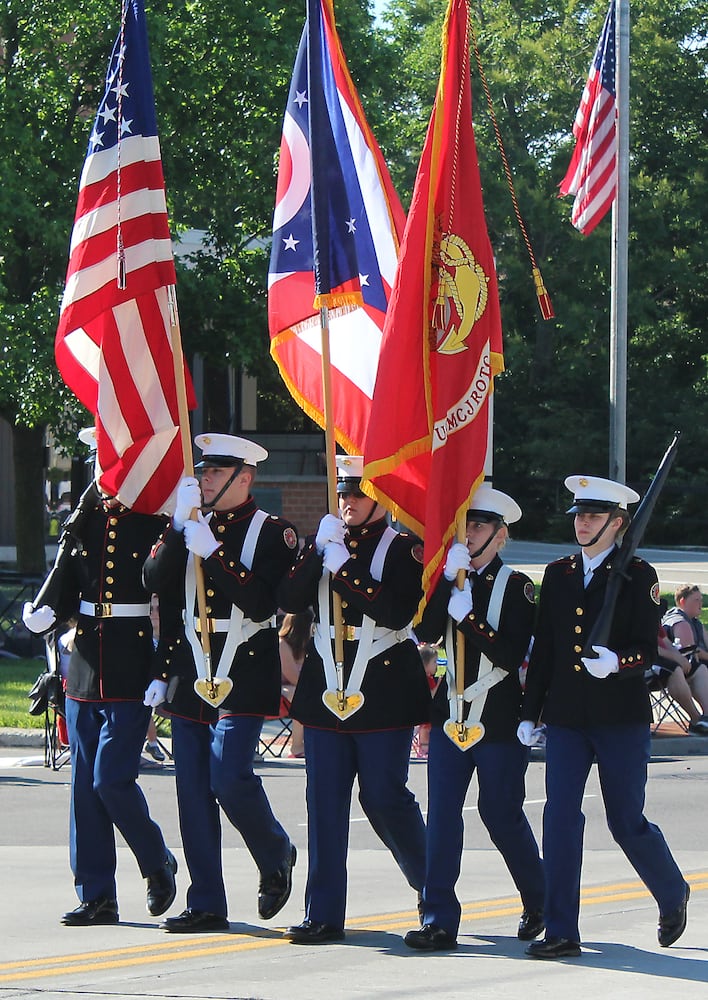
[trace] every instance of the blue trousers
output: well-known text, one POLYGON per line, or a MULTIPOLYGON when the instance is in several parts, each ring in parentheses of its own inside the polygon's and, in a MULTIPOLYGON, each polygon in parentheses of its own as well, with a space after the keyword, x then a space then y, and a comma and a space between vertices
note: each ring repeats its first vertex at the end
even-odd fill
POLYGON ((608 826, 613 837, 657 902, 661 913, 667 913, 677 908, 684 899, 685 882, 660 829, 643 816, 648 761, 650 757, 650 734, 648 725, 640 723, 579 729, 548 725, 546 749, 546 801, 543 824, 543 847, 547 886, 545 909, 547 934, 580 942, 579 923, 580 890, 584 825, 582 798, 591 766, 596 758, 608 826))
POLYGON ((410 885, 419 892, 423 888, 425 872, 425 826, 418 803, 407 785, 412 729, 364 733, 343 733, 305 727, 305 751, 307 782, 308 842, 308 875, 305 898, 307 919, 343 928, 345 919, 347 882, 347 860, 350 810, 354 779, 358 776, 360 804, 375 832, 390 851, 410 885))
POLYGON ((172 716, 172 749, 175 765, 176 787, 181 837, 187 866, 191 880, 186 896, 187 907, 227 917, 227 905, 222 866, 220 809, 211 787, 211 748, 213 735, 210 725, 172 716))
POLYGON ((523 811, 526 771, 530 752, 517 742, 492 743, 480 742, 468 751, 460 751, 440 728, 433 727, 430 737, 428 764, 428 831, 426 877, 424 896, 424 922, 437 924, 455 937, 459 928, 461 907, 454 889, 460 873, 464 834, 463 809, 466 796, 473 774, 477 773, 479 814, 494 844, 502 855, 521 897, 523 907, 528 910, 542 910, 545 886, 543 868, 535 838, 523 811))
POLYGON ((290 838, 273 814, 260 777, 254 773, 253 762, 263 722, 263 717, 239 716, 224 716, 214 725, 211 752, 211 788, 229 821, 240 833, 262 876, 272 875, 289 855, 291 847, 290 838))
POLYGON ((77 894, 81 901, 90 901, 102 895, 116 899, 116 851, 114 827, 118 829, 135 856, 143 878, 155 871, 165 862, 166 848, 160 827, 150 818, 145 798, 137 783, 140 756, 151 711, 140 702, 85 702, 66 698, 66 717, 71 749, 72 769, 70 818, 70 858, 77 894))

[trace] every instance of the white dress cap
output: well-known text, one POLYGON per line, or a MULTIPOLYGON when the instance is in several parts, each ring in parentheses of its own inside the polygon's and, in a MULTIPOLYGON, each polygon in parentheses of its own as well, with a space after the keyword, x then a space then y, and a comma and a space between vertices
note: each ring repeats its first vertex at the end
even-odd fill
POLYGON ((81 429, 78 434, 78 440, 92 450, 95 451, 97 447, 95 430, 95 426, 92 426, 81 429))
POLYGON ((496 520, 500 519, 509 524, 516 522, 521 518, 522 514, 521 508, 513 498, 499 490, 494 489, 487 483, 483 483, 472 496, 470 503, 470 508, 467 515, 468 519, 487 520, 496 520))
POLYGON ((337 477, 340 479, 361 479, 363 474, 363 456, 353 456, 338 454, 335 458, 337 470, 337 477))
POLYGON ((626 510, 629 503, 636 503, 640 498, 639 494, 629 487, 620 483, 599 477, 575 475, 565 479, 565 486, 573 493, 575 504, 567 511, 575 513, 582 511, 610 511, 618 508, 626 510))
POLYGON ((249 465, 256 466, 258 462, 264 461, 268 456, 267 450, 258 444, 249 440, 231 435, 213 433, 208 433, 195 436, 195 443, 203 452, 201 466, 209 465, 212 460, 217 467, 236 464, 231 459, 239 460, 249 465))

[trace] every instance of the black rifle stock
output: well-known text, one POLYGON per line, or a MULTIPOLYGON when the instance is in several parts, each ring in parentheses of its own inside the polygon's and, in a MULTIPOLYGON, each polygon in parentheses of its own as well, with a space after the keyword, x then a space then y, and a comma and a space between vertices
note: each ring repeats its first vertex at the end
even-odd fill
POLYGON ((93 481, 82 494, 76 507, 69 516, 64 524, 58 544, 57 552, 53 566, 32 603, 34 609, 46 605, 56 610, 65 569, 74 547, 81 539, 81 532, 87 515, 95 508, 99 495, 95 482, 93 481))
POLYGON ((664 485, 676 454, 681 432, 676 430, 673 440, 666 451, 648 488, 625 534, 621 545, 615 557, 609 575, 602 608, 591 630, 583 650, 582 656, 588 658, 597 658, 592 646, 607 646, 617 600, 624 581, 629 578, 628 568, 641 542, 658 497, 664 485))

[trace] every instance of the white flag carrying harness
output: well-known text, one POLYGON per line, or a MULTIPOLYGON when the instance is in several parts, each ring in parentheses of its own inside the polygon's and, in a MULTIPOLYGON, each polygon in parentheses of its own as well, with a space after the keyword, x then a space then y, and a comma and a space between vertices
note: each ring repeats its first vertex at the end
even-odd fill
MULTIPOLYGON (((248 640, 259 631, 276 625, 274 616, 262 622, 255 622, 245 617, 243 611, 236 606, 232 605, 230 617, 226 619, 210 619, 214 632, 226 633, 226 639, 214 676, 215 680, 227 677, 239 646, 248 640)), ((185 633, 193 652, 198 680, 206 680, 206 669, 202 648, 196 629, 199 619, 194 616, 196 589, 195 558, 193 553, 189 551, 185 577, 185 633)), ((265 511, 258 509, 254 514, 246 533, 238 560, 248 569, 252 569, 254 553, 262 527, 269 515, 265 511)), ((211 519, 212 513, 205 516, 208 523, 211 519)))
MULTIPOLYGON (((337 672, 332 649, 333 627, 331 623, 329 594, 330 582, 330 573, 324 569, 318 588, 318 596, 320 620, 315 626, 314 637, 315 648, 323 661, 326 685, 322 698, 326 707, 340 719, 348 717, 360 708, 364 700, 361 687, 369 661, 395 645, 412 637, 411 625, 399 631, 377 626, 373 619, 364 614, 361 627, 356 635, 358 645, 351 673, 343 693, 349 707, 343 712, 336 709, 337 672)), ((380 582, 387 553, 397 534, 393 528, 387 525, 375 550, 370 569, 371 577, 380 582)))
MULTIPOLYGON (((444 728, 446 733, 460 749, 468 749, 484 736, 484 728, 481 719, 489 690, 498 683, 507 675, 508 671, 493 664, 486 655, 481 654, 479 664, 477 680, 465 688, 463 694, 464 702, 470 705, 465 725, 465 729, 474 731, 474 738, 461 740, 452 735, 453 729, 457 730, 463 720, 459 711, 454 668, 449 663, 455 660, 451 652, 448 660, 447 677, 450 717, 444 728)), ((487 611, 487 620, 494 631, 498 629, 503 601, 508 581, 514 571, 509 566, 501 565, 493 586, 487 611)), ((452 620, 448 619, 446 639, 446 648, 450 651, 454 650, 452 620)))

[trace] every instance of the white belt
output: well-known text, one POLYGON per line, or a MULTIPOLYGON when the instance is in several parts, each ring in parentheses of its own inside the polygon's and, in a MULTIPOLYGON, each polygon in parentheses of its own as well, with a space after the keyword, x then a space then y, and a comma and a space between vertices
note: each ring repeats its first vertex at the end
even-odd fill
POLYGON ((108 602, 94 603, 83 600, 81 599, 79 609, 82 615, 98 618, 108 618, 112 617, 133 618, 149 616, 150 608, 149 603, 141 604, 119 604, 108 602))
MULTIPOLYGON (((228 633, 231 625, 231 619, 220 619, 207 617, 207 628, 210 633, 228 633)), ((275 627, 276 621, 274 616, 262 622, 253 622, 246 620, 244 623, 244 633, 250 633, 247 638, 259 630, 275 627)), ((197 633, 201 632, 201 623, 199 618, 194 616, 194 628, 197 633)))
MULTIPOLYGON (((373 637, 374 641, 386 638, 390 638, 392 644, 402 642, 411 637, 410 629, 404 629, 395 631, 381 626, 376 626, 373 631, 373 637)), ((343 631, 343 637, 345 641, 359 641, 361 638, 362 627, 344 624, 342 627, 343 631)), ((335 626, 330 625, 330 635, 331 639, 335 639, 335 626)))

